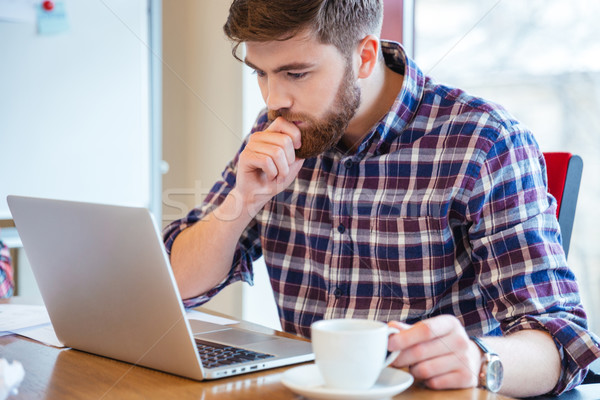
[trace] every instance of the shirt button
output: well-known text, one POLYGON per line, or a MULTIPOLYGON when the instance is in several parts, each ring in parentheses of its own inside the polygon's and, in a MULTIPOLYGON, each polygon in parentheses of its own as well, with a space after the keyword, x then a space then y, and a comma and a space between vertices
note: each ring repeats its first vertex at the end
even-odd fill
POLYGON ((345 227, 343 224, 340 224, 337 228, 338 232, 340 233, 344 233, 346 228, 345 227))
POLYGON ((348 169, 352 168, 354 164, 352 160, 351 159, 347 159, 344 163, 344 166, 348 169))
POLYGON ((333 293, 336 299, 338 299, 342 296, 342 292, 341 288, 337 287, 333 293))

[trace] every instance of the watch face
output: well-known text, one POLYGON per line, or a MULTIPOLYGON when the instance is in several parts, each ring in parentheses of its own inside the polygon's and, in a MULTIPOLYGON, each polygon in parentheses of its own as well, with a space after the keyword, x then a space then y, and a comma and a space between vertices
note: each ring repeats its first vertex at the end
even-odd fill
POLYGON ((498 357, 492 357, 492 360, 490 360, 487 367, 486 382, 487 389, 492 392, 497 392, 500 388, 502 384, 503 380, 503 367, 501 362, 498 357))

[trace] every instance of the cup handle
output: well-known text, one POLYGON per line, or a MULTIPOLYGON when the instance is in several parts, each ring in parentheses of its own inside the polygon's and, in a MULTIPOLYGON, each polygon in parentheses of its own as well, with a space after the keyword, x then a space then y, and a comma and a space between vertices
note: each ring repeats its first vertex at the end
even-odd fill
MULTIPOLYGON (((399 350, 393 352, 387 357, 383 366, 382 369, 387 367, 399 356, 400 352, 399 350)), ((388 336, 401 332, 396 328, 388 327, 388 336)))

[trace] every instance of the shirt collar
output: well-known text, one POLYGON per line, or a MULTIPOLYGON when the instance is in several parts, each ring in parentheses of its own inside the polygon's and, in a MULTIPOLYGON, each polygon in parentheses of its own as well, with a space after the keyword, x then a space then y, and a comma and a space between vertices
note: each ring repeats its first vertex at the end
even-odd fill
POLYGON ((379 122, 385 124, 386 128, 382 137, 387 139, 390 135, 394 138, 399 135, 406 126, 413 120, 417 113, 423 94, 425 82, 425 76, 413 60, 407 56, 403 48, 399 43, 387 41, 382 41, 382 49, 386 63, 390 68, 404 75, 404 81, 400 92, 388 114, 379 122))
POLYGON ((404 75, 403 85, 392 107, 372 129, 359 146, 353 158, 362 158, 370 154, 379 154, 386 153, 391 143, 395 141, 410 122, 414 119, 423 95, 425 79, 424 75, 413 60, 408 57, 401 44, 395 42, 382 40, 381 45, 386 65, 396 72, 404 75))

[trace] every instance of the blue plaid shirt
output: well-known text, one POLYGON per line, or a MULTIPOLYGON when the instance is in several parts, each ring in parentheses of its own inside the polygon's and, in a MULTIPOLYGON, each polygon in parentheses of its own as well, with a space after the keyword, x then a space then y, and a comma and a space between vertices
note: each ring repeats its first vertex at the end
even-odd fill
MULTIPOLYGON (((405 76, 403 86, 392 108, 373 128, 354 153, 338 147, 305 161, 295 181, 267 204, 241 236, 229 276, 206 295, 184 301, 189 308, 206 302, 228 284, 240 280, 253 284, 252 261, 264 255, 284 331, 309 336, 311 323, 324 318, 365 318, 385 321, 396 320, 412 323, 440 314, 455 314, 470 335, 505 335, 524 329, 548 330, 561 352, 563 372, 555 393, 574 387, 584 378, 587 364, 600 356, 596 338, 586 330, 587 323, 573 272, 567 267, 556 217, 556 201, 548 194, 544 159, 532 134, 501 107, 451 87, 441 86, 424 75, 397 43, 382 42, 386 65, 405 76)), ((163 234, 168 252, 177 234, 215 209, 235 185, 238 153, 202 205, 166 228, 163 234)), ((268 127, 266 112, 260 114, 252 132, 268 127)))

